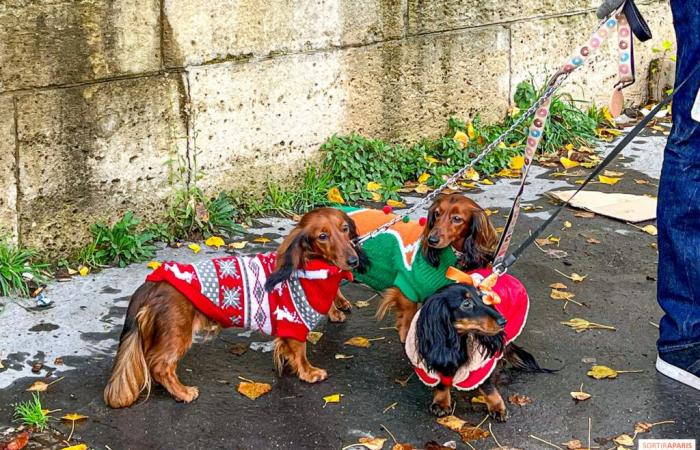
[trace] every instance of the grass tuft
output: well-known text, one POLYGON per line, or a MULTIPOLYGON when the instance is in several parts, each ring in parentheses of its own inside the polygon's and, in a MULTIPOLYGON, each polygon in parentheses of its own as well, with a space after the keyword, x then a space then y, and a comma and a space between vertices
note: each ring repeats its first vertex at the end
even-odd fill
POLYGON ((17 247, 6 238, 0 237, 0 295, 5 296, 14 295, 28 296, 30 292, 30 285, 44 283, 46 280, 46 271, 49 265, 37 261, 37 254, 32 250, 17 247))
POLYGON ((48 417, 43 410, 39 394, 35 392, 31 400, 14 404, 14 409, 13 418, 15 422, 18 422, 28 426, 35 427, 42 431, 48 426, 48 417))

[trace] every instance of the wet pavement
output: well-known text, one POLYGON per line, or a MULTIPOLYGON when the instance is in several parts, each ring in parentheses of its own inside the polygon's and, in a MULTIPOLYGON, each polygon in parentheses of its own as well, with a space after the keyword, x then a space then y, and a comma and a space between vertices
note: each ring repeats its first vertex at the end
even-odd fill
MULTIPOLYGON (((55 301, 48 309, 36 309, 30 300, 1 299, 0 325, 0 424, 11 424, 12 403, 30 398, 25 388, 52 372, 51 378, 66 377, 41 395, 45 407, 90 416, 76 427, 75 436, 98 449, 339 449, 366 436, 389 437, 383 425, 400 441, 421 449, 427 441, 458 441, 458 448, 468 448, 455 433, 436 424, 428 409, 431 391, 412 376, 405 387, 395 381, 407 379, 412 372, 389 320, 378 322, 372 318, 379 300, 375 297, 365 309, 354 308, 345 324, 321 324, 322 339, 308 351, 311 362, 328 370, 329 379, 317 385, 306 384, 291 376, 278 377, 273 371, 271 353, 249 350, 239 357, 229 352, 233 343, 268 341, 263 335, 239 336, 240 330, 227 330, 208 343, 195 344, 178 368, 183 383, 200 387, 200 398, 192 404, 175 403, 161 387, 155 387, 148 401, 128 409, 112 411, 102 402, 102 390, 108 376, 130 293, 142 282, 149 270, 144 264, 109 270, 65 283, 52 283, 46 293, 55 301), (236 392, 239 377, 272 384, 272 392, 252 402, 236 392), (354 336, 385 337, 366 349, 346 346, 342 343, 354 336), (324 406, 323 396, 342 393, 341 403, 324 406), (45 364, 40 374, 31 373, 31 365, 39 360, 45 364), (335 359, 336 354, 351 355, 352 359, 335 359)), ((510 271, 526 285, 532 302, 527 325, 517 342, 535 355, 543 366, 562 370, 550 375, 506 371, 500 390, 504 398, 514 394, 529 396, 533 403, 523 406, 508 404, 511 417, 506 424, 490 424, 500 445, 526 449, 552 448, 531 437, 535 436, 558 445, 572 439, 587 440, 589 417, 594 447, 615 448, 610 439, 622 433, 632 434, 634 423, 673 420, 673 424, 660 425, 640 437, 700 438, 700 393, 654 372, 656 328, 661 312, 655 300, 657 255, 652 245, 656 239, 627 224, 602 217, 580 218, 569 208, 548 232, 561 238, 558 249, 567 252, 566 258, 554 259, 533 246, 510 271), (585 375, 593 363, 642 372, 622 374, 615 380, 595 380, 585 375), (617 331, 599 330, 576 333, 559 322, 578 317, 616 327, 617 331), (564 282, 583 307, 550 299, 550 283, 564 282), (576 404, 569 395, 582 386, 593 398, 576 404), (588 274, 584 282, 574 283, 555 272, 588 274), (568 219, 574 226, 564 230, 561 224, 568 219), (588 244, 587 238, 595 237, 601 244, 588 244)), ((638 138, 611 169, 626 173, 616 186, 593 184, 591 190, 655 195, 664 139, 662 133, 638 138), (635 179, 649 180, 651 184, 636 184, 635 179)), ((542 194, 553 189, 572 188, 574 180, 583 177, 553 178, 546 169, 537 168, 524 201, 543 208, 523 214, 514 241, 517 245, 555 206, 542 194)), ((467 193, 484 207, 500 211, 491 217, 501 227, 515 188, 515 180, 503 180, 477 194, 467 193)), ((476 425, 485 417, 484 410, 459 393, 455 414, 476 425)), ((197 256, 187 249, 162 249, 157 259, 199 260, 222 254, 205 248, 197 256)), ((292 222, 273 218, 253 233, 274 238, 284 234, 292 222)), ((354 283, 342 289, 353 302, 373 297, 373 291, 354 283)), ((477 449, 491 449, 498 446, 492 437, 471 443, 477 449)), ((275 248, 275 242, 247 247, 245 253, 275 248)), ((56 421, 51 426, 68 434, 70 427, 56 421)))

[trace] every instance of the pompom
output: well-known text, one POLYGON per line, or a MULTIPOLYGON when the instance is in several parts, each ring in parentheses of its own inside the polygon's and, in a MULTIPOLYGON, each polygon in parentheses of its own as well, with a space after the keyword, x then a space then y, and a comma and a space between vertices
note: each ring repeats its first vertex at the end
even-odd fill
POLYGON ((420 217, 418 222, 420 226, 425 226, 427 222, 427 218, 425 217, 420 217))
POLYGON ((411 219, 407 216, 404 216, 402 219, 402 220, 404 223, 408 223, 410 220, 411 219))
POLYGON ((390 214, 393 210, 393 208, 391 206, 387 205, 385 205, 382 210, 383 210, 384 214, 390 214))

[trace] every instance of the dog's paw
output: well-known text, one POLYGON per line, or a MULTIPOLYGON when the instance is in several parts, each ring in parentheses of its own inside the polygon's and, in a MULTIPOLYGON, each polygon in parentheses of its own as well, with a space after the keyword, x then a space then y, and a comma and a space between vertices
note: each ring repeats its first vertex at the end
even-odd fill
POLYGON ((499 422, 505 422, 508 420, 509 416, 507 409, 504 406, 502 409, 491 411, 489 411, 489 415, 494 419, 499 422))
POLYGON ((329 311, 328 316, 329 320, 334 323, 341 323, 346 321, 346 315, 342 312, 339 310, 335 308, 331 308, 329 311))
POLYGON ((303 381, 310 383, 315 383, 320 382, 328 378, 327 372, 323 369, 313 367, 310 369, 299 373, 299 378, 303 381))
POLYGON ((352 308, 352 304, 345 298, 341 298, 339 297, 335 299, 334 303, 337 309, 341 310, 342 311, 349 312, 352 308))
POLYGON ((199 395, 199 391, 197 387, 185 387, 186 395, 182 396, 179 400, 185 403, 189 403, 197 399, 199 395))
POLYGON ((433 403, 430 405, 430 409, 431 413, 438 417, 444 417, 449 415, 452 413, 452 409, 451 405, 445 406, 438 403, 433 403))

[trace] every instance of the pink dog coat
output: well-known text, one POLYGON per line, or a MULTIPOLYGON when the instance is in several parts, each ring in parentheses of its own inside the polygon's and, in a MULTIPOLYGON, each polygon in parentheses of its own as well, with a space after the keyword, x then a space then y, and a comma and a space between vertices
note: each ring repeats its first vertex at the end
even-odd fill
POLYGON ((337 293, 342 280, 352 281, 352 274, 321 260, 310 260, 302 270, 297 270, 288 281, 278 284, 270 294, 264 288, 267 278, 275 270, 276 260, 275 252, 246 257, 224 257, 192 264, 183 264, 167 261, 148 276, 147 281, 169 283, 192 302, 195 307, 206 316, 225 327, 241 327, 246 329, 259 330, 267 334, 305 342, 308 334, 328 312, 337 293))
MULTIPOLYGON (((416 338, 416 324, 421 311, 419 310, 414 317, 410 327, 405 344, 406 353, 419 379, 425 384, 432 387, 441 384, 466 391, 474 389, 481 385, 491 374, 495 368, 498 361, 504 356, 500 353, 490 358, 486 358, 476 343, 469 343, 472 347, 468 350, 471 356, 469 363, 461 366, 453 377, 447 377, 434 371, 428 370, 419 354, 416 338)), ((526 290, 520 281, 511 275, 506 274, 499 277, 493 289, 501 297, 501 303, 494 306, 507 321, 504 331, 506 344, 515 340, 523 330, 527 317, 529 306, 529 300, 526 290)), ((491 269, 481 269, 469 272, 477 282, 491 274, 491 269)))

